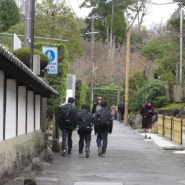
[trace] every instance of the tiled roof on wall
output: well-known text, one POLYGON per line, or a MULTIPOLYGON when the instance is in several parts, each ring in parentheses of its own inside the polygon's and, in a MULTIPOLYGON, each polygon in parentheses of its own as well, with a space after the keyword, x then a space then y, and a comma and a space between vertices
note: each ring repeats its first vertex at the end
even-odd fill
MULTIPOLYGON (((57 95, 58 94, 57 91, 56 91, 40 77, 38 76, 29 68, 19 59, 10 52, 9 51, 5 49, 0 45, 0 56, 3 56, 6 60, 6 64, 4 61, 4 66, 8 65, 8 63, 10 63, 14 65, 15 67, 19 69, 20 72, 21 70, 23 74, 27 76, 40 86, 43 90, 43 88, 45 89, 50 93, 54 95, 57 95)), ((1 68, 1 64, 3 61, 4 60, 0 60, 0 70, 1 68)), ((18 73, 17 75, 19 75, 18 73)))

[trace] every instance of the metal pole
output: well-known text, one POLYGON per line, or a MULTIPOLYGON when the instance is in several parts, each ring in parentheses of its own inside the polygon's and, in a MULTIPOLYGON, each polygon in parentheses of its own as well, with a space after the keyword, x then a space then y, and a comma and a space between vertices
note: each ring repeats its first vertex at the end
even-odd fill
POLYGON ((94 69, 94 21, 95 17, 93 15, 91 18, 91 94, 90 92, 91 100, 90 102, 91 108, 92 111, 93 103, 93 98, 94 94, 93 96, 94 81, 93 71, 94 69))
POLYGON ((30 43, 31 39, 30 36, 31 32, 30 34, 31 30, 30 28, 31 26, 31 22, 30 24, 31 19, 30 14, 31 16, 30 10, 31 12, 30 7, 30 2, 32 1, 28 0, 25 0, 25 27, 24 42, 24 46, 25 48, 29 48, 30 47, 30 43))
MULTIPOLYGON (((124 121, 125 125, 128 125, 128 107, 129 91, 129 73, 130 57, 130 32, 128 29, 127 34, 127 42, 126 57, 126 67, 125 82, 125 108, 124 117, 124 121)), ((130 24, 129 22, 127 26, 129 29, 130 24)))
POLYGON ((182 82, 182 62, 183 58, 182 51, 183 37, 183 11, 184 10, 180 9, 180 85, 182 82))
POLYGON ((31 15, 30 18, 31 16, 31 32, 30 36, 31 40, 30 45, 30 69, 33 69, 33 54, 34 40, 34 21, 35 7, 35 0, 31 0, 31 13, 30 11, 31 15))

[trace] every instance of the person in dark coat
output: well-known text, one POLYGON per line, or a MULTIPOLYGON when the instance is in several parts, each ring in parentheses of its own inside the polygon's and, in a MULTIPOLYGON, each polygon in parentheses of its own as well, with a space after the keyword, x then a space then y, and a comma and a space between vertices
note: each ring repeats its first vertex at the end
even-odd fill
POLYGON ((142 127, 144 130, 145 136, 143 137, 147 138, 147 130, 148 132, 148 139, 151 139, 151 135, 152 121, 152 117, 154 114, 154 110, 152 105, 150 101, 148 103, 147 101, 141 109, 140 114, 142 117, 142 127))
MULTIPOLYGON (((61 145, 62 151, 62 156, 66 157, 66 152, 68 152, 69 157, 71 154, 73 140, 72 142, 72 134, 73 130, 77 129, 76 128, 77 118, 77 110, 75 106, 75 99, 73 97, 69 97, 68 99, 68 103, 64 105, 66 105, 69 106, 71 110, 70 112, 70 116, 71 124, 67 124, 66 122, 66 124, 61 121, 60 120, 61 118, 59 119, 59 127, 61 129, 62 133, 62 147, 61 145), (67 144, 68 146, 68 151, 67 148, 67 144)), ((61 107, 64 106, 63 104, 61 107)))
POLYGON ((102 100, 101 105, 102 108, 95 113, 95 119, 94 126, 95 134, 97 134, 97 138, 96 142, 97 140, 98 154, 99 156, 106 157, 106 153, 108 141, 108 134, 111 134, 112 133, 113 125, 113 120, 111 118, 111 111, 106 108, 107 102, 104 100, 102 100), (110 111, 110 124, 106 125, 101 125, 100 123, 100 119, 101 115, 104 110, 109 111, 110 111))
POLYGON ((94 116, 97 110, 101 109, 101 105, 102 97, 98 96, 100 97, 97 97, 97 102, 93 104, 92 111, 92 115, 94 116))
POLYGON ((121 101, 118 103, 118 107, 119 119, 120 123, 122 123, 124 119, 124 118, 123 114, 124 116, 125 105, 123 101, 121 101))
POLYGON ((91 112, 89 112, 89 106, 83 103, 81 112, 78 112, 77 115, 77 131, 79 135, 79 156, 82 157, 83 155, 83 151, 85 145, 86 158, 89 158, 90 150, 91 134, 93 123, 93 118, 91 112), (86 120, 83 120, 85 116, 86 120), (83 125, 80 125, 80 123, 83 123, 83 125))

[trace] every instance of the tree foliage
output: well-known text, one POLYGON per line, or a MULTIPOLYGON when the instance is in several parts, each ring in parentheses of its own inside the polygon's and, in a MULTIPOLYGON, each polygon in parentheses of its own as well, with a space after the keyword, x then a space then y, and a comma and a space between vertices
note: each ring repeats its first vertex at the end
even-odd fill
POLYGON ((141 50, 141 54, 143 55, 149 60, 153 61, 156 66, 156 73, 159 75, 157 76, 162 76, 167 73, 171 72, 175 77, 176 75, 176 64, 179 59, 179 44, 170 38, 171 37, 164 36, 157 39, 151 40, 149 40, 146 44, 141 50))
MULTIPOLYGON (((16 50, 12 53, 18 58, 28 67, 30 66, 29 61, 30 63, 30 49, 28 48, 21 48, 16 50)), ((42 70, 48 65, 49 61, 48 57, 39 50, 34 49, 33 52, 34 55, 40 55, 41 59, 40 57, 40 62, 41 70, 42 70)))
MULTIPOLYGON (((103 0, 101 1, 95 0, 97 1, 84 1, 81 6, 86 7, 88 2, 90 3, 90 7, 94 7, 89 15, 90 19, 86 19, 87 28, 82 31, 85 33, 91 30, 91 20, 95 15, 94 28, 95 30, 99 32, 99 33, 95 35, 95 38, 103 42, 109 42, 111 38, 112 40, 114 37, 115 41, 115 45, 117 46, 118 44, 123 42, 123 38, 125 37, 126 30, 126 26, 124 12, 126 5, 127 4, 120 0, 110 1, 103 0)), ((88 35, 86 35, 86 37, 91 37, 88 35)))
MULTIPOLYGON (((24 35, 24 24, 25 23, 21 22, 19 23, 18 23, 12 26, 8 29, 8 33, 14 34, 14 33, 22 35, 24 35)), ((21 37, 22 41, 24 38, 25 37, 21 37)))
POLYGON ((134 73, 132 77, 129 78, 129 89, 133 91, 137 91, 136 92, 145 84, 147 80, 145 75, 144 74, 140 72, 135 72, 137 73, 134 73))
POLYGON ((54 75, 52 74, 48 75, 47 79, 49 83, 58 93, 59 94, 55 97, 53 97, 49 98, 48 103, 48 114, 51 118, 52 117, 55 110, 58 107, 64 102, 66 95, 66 82, 67 76, 69 69, 69 60, 67 48, 64 43, 57 44, 53 44, 45 42, 35 43, 35 48, 39 49, 40 51, 42 48, 42 46, 49 46, 58 47, 58 74, 54 75))
POLYGON ((0 0, 0 28, 1 32, 5 32, 6 31, 12 26, 20 22, 20 14, 17 6, 14 0, 0 0))
POLYGON ((165 88, 163 82, 160 80, 150 80, 142 86, 137 92, 135 91, 130 91, 129 104, 129 110, 132 111, 138 111, 143 104, 144 103, 147 101, 151 100, 155 108, 158 108, 164 105, 165 105, 167 98, 165 94, 165 88))
POLYGON ((57 0, 43 0, 39 3, 37 3, 37 11, 35 15, 35 35, 48 38, 53 38, 53 40, 51 39, 50 40, 53 44, 53 42, 57 42, 56 40, 60 40, 59 42, 65 42, 66 45, 70 54, 69 57, 71 61, 73 59, 75 54, 77 54, 81 55, 80 42, 80 31, 78 30, 77 21, 74 17, 72 12, 70 8, 69 8, 65 5, 65 1, 57 0))

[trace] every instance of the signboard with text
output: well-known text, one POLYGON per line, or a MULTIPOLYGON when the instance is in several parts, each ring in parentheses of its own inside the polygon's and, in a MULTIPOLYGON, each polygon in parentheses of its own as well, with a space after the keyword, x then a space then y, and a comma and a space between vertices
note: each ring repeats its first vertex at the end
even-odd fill
POLYGON ((44 46, 42 47, 42 51, 49 59, 49 65, 47 66, 48 70, 48 74, 58 74, 58 48, 56 47, 44 46))

